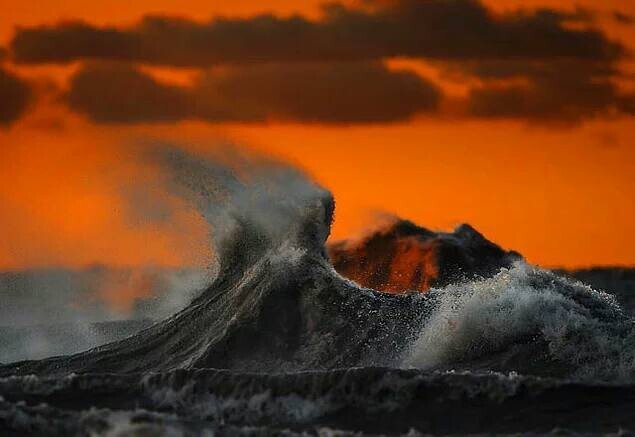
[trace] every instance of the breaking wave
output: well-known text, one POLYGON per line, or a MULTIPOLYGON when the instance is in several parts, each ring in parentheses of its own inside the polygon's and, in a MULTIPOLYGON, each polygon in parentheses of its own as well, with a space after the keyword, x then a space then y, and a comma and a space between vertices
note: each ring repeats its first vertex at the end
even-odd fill
MULTIPOLYGON (((635 370, 635 337, 632 320, 610 295, 521 262, 488 278, 460 282, 425 293, 388 294, 364 288, 338 274, 330 264, 325 247, 335 206, 332 196, 296 170, 272 162, 258 162, 255 170, 241 171, 254 163, 239 161, 239 166, 205 160, 175 149, 163 148, 158 159, 173 177, 173 190, 193 202, 210 224, 216 255, 213 283, 183 310, 125 339, 77 354, 0 366, 0 387, 5 399, 0 402, 0 429, 19 430, 37 423, 16 423, 16 417, 48 420, 64 432, 86 431, 87 415, 98 421, 97 428, 111 430, 123 421, 128 427, 137 413, 151 426, 199 432, 203 429, 246 433, 245 425, 257 434, 262 426, 272 432, 330 428, 405 433, 404 424, 411 423, 426 432, 529 431, 533 420, 543 419, 542 431, 559 426, 558 413, 545 419, 564 400, 589 392, 598 406, 610 405, 617 393, 626 397, 625 406, 632 405, 635 370), (470 419, 470 414, 491 415, 504 409, 510 420, 489 428, 470 419), (463 424, 436 418, 446 408, 465 412, 463 424), (626 384, 619 389, 601 385, 605 382, 626 384), (517 411, 524 411, 530 418, 521 419, 517 411)), ((634 418, 616 409, 598 430, 606 430, 616 424, 635 426, 634 418)))
POLYGON ((635 331, 633 321, 621 308, 613 296, 519 261, 513 268, 503 270, 493 277, 450 286, 430 292, 434 308, 426 320, 418 338, 411 347, 403 364, 424 369, 446 368, 487 369, 595 380, 631 380, 635 375, 635 331))

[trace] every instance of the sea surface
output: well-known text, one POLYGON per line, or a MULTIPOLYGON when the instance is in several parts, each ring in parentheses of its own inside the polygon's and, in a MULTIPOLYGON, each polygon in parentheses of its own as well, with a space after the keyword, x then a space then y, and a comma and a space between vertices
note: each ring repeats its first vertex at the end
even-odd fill
POLYGON ((214 232, 215 266, 211 283, 181 310, 161 320, 139 326, 109 327, 113 341, 86 351, 34 360, 5 362, 0 367, 0 435, 107 435, 111 436, 250 435, 334 435, 511 434, 626 434, 635 427, 635 327, 633 315, 614 294, 597 290, 576 279, 519 262, 492 275, 460 281, 424 293, 388 294, 362 287, 335 272, 324 249, 335 207, 332 195, 295 170, 265 162, 246 181, 225 165, 198 159, 168 147, 161 158, 184 196, 197 205, 214 232))

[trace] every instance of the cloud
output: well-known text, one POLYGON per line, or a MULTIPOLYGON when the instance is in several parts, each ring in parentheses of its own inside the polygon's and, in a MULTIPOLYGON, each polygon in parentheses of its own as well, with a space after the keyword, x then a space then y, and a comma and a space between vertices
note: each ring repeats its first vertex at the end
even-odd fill
MULTIPOLYGON (((83 60, 86 65, 72 80, 67 100, 71 107, 97 122, 114 123, 154 122, 198 119, 213 122, 285 120, 330 123, 385 122, 404 120, 419 113, 436 111, 441 94, 435 85, 412 73, 387 70, 381 63, 385 58, 400 57, 421 59, 457 70, 471 83, 478 82, 469 92, 466 116, 485 118, 512 118, 530 120, 578 121, 591 117, 633 113, 633 96, 620 94, 615 80, 624 76, 616 67, 627 55, 624 47, 593 27, 594 12, 578 8, 573 13, 546 8, 497 14, 476 0, 368 0, 353 7, 338 3, 326 4, 321 19, 311 19, 298 15, 283 18, 267 14, 244 18, 217 18, 205 23, 169 16, 148 16, 130 27, 100 27, 82 22, 64 22, 54 25, 18 28, 11 45, 11 58, 18 63, 63 63, 83 60), (139 64, 197 68, 202 78, 189 87, 163 83, 135 68, 139 64)), ((615 13, 615 19, 625 22, 629 17, 615 13)))
POLYGON ((635 18, 631 15, 624 13, 620 11, 614 11, 613 14, 614 19, 619 23, 629 25, 634 23, 635 22, 635 18))
POLYGON ((20 117, 26 109, 31 99, 31 92, 30 88, 26 82, 17 76, 1 68, 0 69, 0 125, 8 125, 20 117))
POLYGON ((565 60, 547 62, 521 63, 512 61, 493 63, 480 63, 471 67, 463 66, 469 73, 483 79, 483 85, 476 87, 470 92, 468 105, 470 115, 488 118, 519 118, 537 121, 556 121, 577 122, 586 118, 615 115, 620 113, 633 114, 633 96, 622 94, 611 78, 616 73, 612 66, 602 63, 565 60))
POLYGON ((71 79, 70 90, 66 97, 67 101, 72 108, 87 115, 93 120, 99 122, 123 122, 166 121, 187 118, 193 108, 192 101, 193 95, 183 88, 161 84, 150 77, 131 67, 125 66, 89 66, 81 70, 71 79))
POLYGON ((250 122, 276 120, 327 123, 387 122, 406 119, 420 113, 435 111, 440 99, 440 92, 435 86, 412 72, 388 70, 381 62, 366 63, 269 64, 209 70, 191 86, 180 86, 163 83, 129 65, 117 64, 100 64, 87 66, 79 71, 72 79, 66 99, 71 108, 86 115, 95 122, 120 123, 170 121, 197 119, 213 122, 240 121, 250 122))
POLYGON ((373 0, 364 3, 365 8, 352 8, 336 3, 325 6, 323 19, 311 20, 299 15, 283 18, 267 15, 236 19, 218 18, 204 24, 168 16, 147 16, 134 27, 97 27, 83 22, 67 22, 55 25, 18 29, 11 44, 14 60, 25 63, 62 63, 82 59, 121 60, 163 65, 205 67, 226 63, 366 61, 398 56, 444 60, 455 59, 498 59, 510 57, 526 59, 546 59, 567 57, 585 59, 611 59, 621 56, 624 50, 620 45, 608 40, 603 33, 586 27, 575 29, 565 24, 570 21, 589 21, 587 14, 570 14, 550 9, 523 11, 502 15, 493 13, 477 0, 397 0, 388 2, 373 0))

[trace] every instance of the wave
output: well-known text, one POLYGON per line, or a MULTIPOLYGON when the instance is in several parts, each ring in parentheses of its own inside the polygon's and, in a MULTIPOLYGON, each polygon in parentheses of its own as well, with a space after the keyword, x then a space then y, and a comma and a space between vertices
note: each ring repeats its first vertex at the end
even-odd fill
POLYGON ((424 369, 452 368, 486 369, 592 380, 632 380, 635 375, 635 326, 632 319, 618 304, 614 296, 594 290, 580 282, 562 277, 519 261, 513 268, 503 270, 491 278, 453 285, 430 292, 435 307, 425 322, 418 339, 412 345, 403 364, 424 369))
POLYGON ((329 256, 336 270, 366 287, 392 293, 405 293, 409 291, 427 292, 431 288, 437 288, 468 279, 491 276, 504 267, 511 267, 515 261, 523 259, 518 253, 505 250, 490 241, 468 224, 462 224, 450 233, 432 231, 418 226, 407 220, 401 220, 393 217, 391 221, 362 237, 333 243, 328 246, 329 256))
POLYGON ((39 431, 48 435, 89 434, 130 430, 138 432, 155 429, 156 435, 169 435, 168 430, 178 431, 177 435, 201 435, 210 430, 220 435, 279 435, 285 431, 292 435, 321 435, 318 430, 336 430, 391 435, 422 432, 444 434, 475 432, 508 433, 527 431, 545 433, 567 424, 574 430, 592 432, 618 431, 620 427, 634 429, 635 385, 603 386, 516 375, 466 372, 433 372, 379 368, 357 368, 333 371, 266 374, 239 373, 221 370, 185 370, 149 375, 73 375, 63 378, 16 377, 0 379, 0 388, 5 398, 0 401, 0 429, 39 431), (86 398, 91 399, 92 408, 86 412, 86 398))
POLYGON ((438 433, 550 431, 566 424, 576 430, 606 432, 635 426, 631 412, 635 404, 635 331, 632 317, 609 295, 572 280, 519 261, 509 267, 487 269, 485 277, 464 276, 462 281, 420 292, 390 294, 363 287, 340 275, 331 265, 325 246, 335 208, 333 196, 295 170, 266 161, 247 175, 223 163, 206 161, 177 150, 165 149, 159 159, 174 177, 174 190, 194 202, 210 224, 216 253, 212 284, 177 313, 125 339, 72 355, 0 365, 0 433, 47 433, 52 435, 155 432, 195 435, 211 432, 221 435, 313 435, 357 431, 395 434, 419 431, 438 433))
POLYGON ((0 374, 66 374, 72 372, 123 372, 160 371, 206 367, 264 371, 313 369, 394 364, 420 323, 425 304, 419 296, 396 297, 359 287, 336 273, 328 260, 325 247, 334 210, 334 202, 330 193, 315 185, 295 170, 269 163, 260 163, 259 171, 245 177, 221 164, 202 160, 176 150, 168 149, 159 157, 170 170, 176 182, 174 189, 197 205, 213 231, 217 262, 214 282, 182 311, 130 338, 75 355, 36 361, 19 362, 0 369, 0 374))
POLYGON ((196 204, 212 226, 218 263, 214 282, 183 310, 129 338, 74 355, 35 361, 19 362, 0 368, 0 375, 123 372, 160 372, 178 369, 217 368, 245 371, 291 371, 341 368, 364 366, 415 367, 425 369, 483 369, 520 372, 535 375, 604 380, 631 378, 635 367, 635 338, 632 320, 609 295, 540 269, 519 262, 489 278, 466 281, 422 294, 391 295, 362 287, 339 275, 329 262, 325 246, 334 212, 334 200, 329 192, 317 186, 299 172, 276 163, 258 163, 258 170, 246 178, 223 163, 211 162, 168 148, 161 153, 162 164, 171 170, 180 192, 196 204))

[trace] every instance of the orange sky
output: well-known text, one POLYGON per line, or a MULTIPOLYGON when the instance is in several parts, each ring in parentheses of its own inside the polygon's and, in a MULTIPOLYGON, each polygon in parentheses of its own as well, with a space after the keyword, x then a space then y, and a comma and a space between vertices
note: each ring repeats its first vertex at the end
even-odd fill
MULTIPOLYGON (((123 265, 157 264, 174 265, 201 264, 208 255, 204 226, 190 208, 169 197, 163 207, 178 212, 163 220, 145 222, 130 209, 125 188, 140 180, 150 191, 159 176, 130 157, 126 146, 137 138, 157 138, 202 145, 228 141, 256 148, 301 166, 336 195, 337 207, 333 237, 344 238, 367 224, 370 211, 388 211, 434 229, 449 229, 460 222, 469 222, 495 242, 524 254, 532 262, 550 266, 585 266, 599 264, 635 265, 635 125, 633 117, 592 121, 573 126, 541 126, 519 121, 483 121, 418 117, 401 123, 336 126, 278 123, 248 125, 189 122, 125 126, 95 125, 49 102, 31 110, 22 120, 0 132, 0 227, 0 269, 47 265, 83 265, 96 262, 123 265)), ((0 16, 0 45, 6 45, 16 25, 34 25, 78 17, 96 24, 132 23, 146 13, 176 14, 202 20, 217 14, 246 15, 265 10, 318 14, 318 2, 271 0, 264 9, 261 2, 243 0, 231 2, 197 1, 60 1, 21 2, 0 0, 0 9, 8 12, 0 16)), ((589 0, 574 3, 601 10, 603 29, 632 48, 635 44, 635 26, 618 25, 607 16, 615 10, 635 15, 635 4, 616 0, 600 2, 589 0)), ((43 90, 49 77, 64 78, 71 67, 9 67, 33 79, 43 90)), ((563 1, 490 1, 485 3, 499 9, 544 5, 562 7, 563 1)), ((451 92, 461 93, 461 85, 440 76, 441 85, 451 92)), ((178 76, 182 73, 164 69, 163 74, 178 76)))

